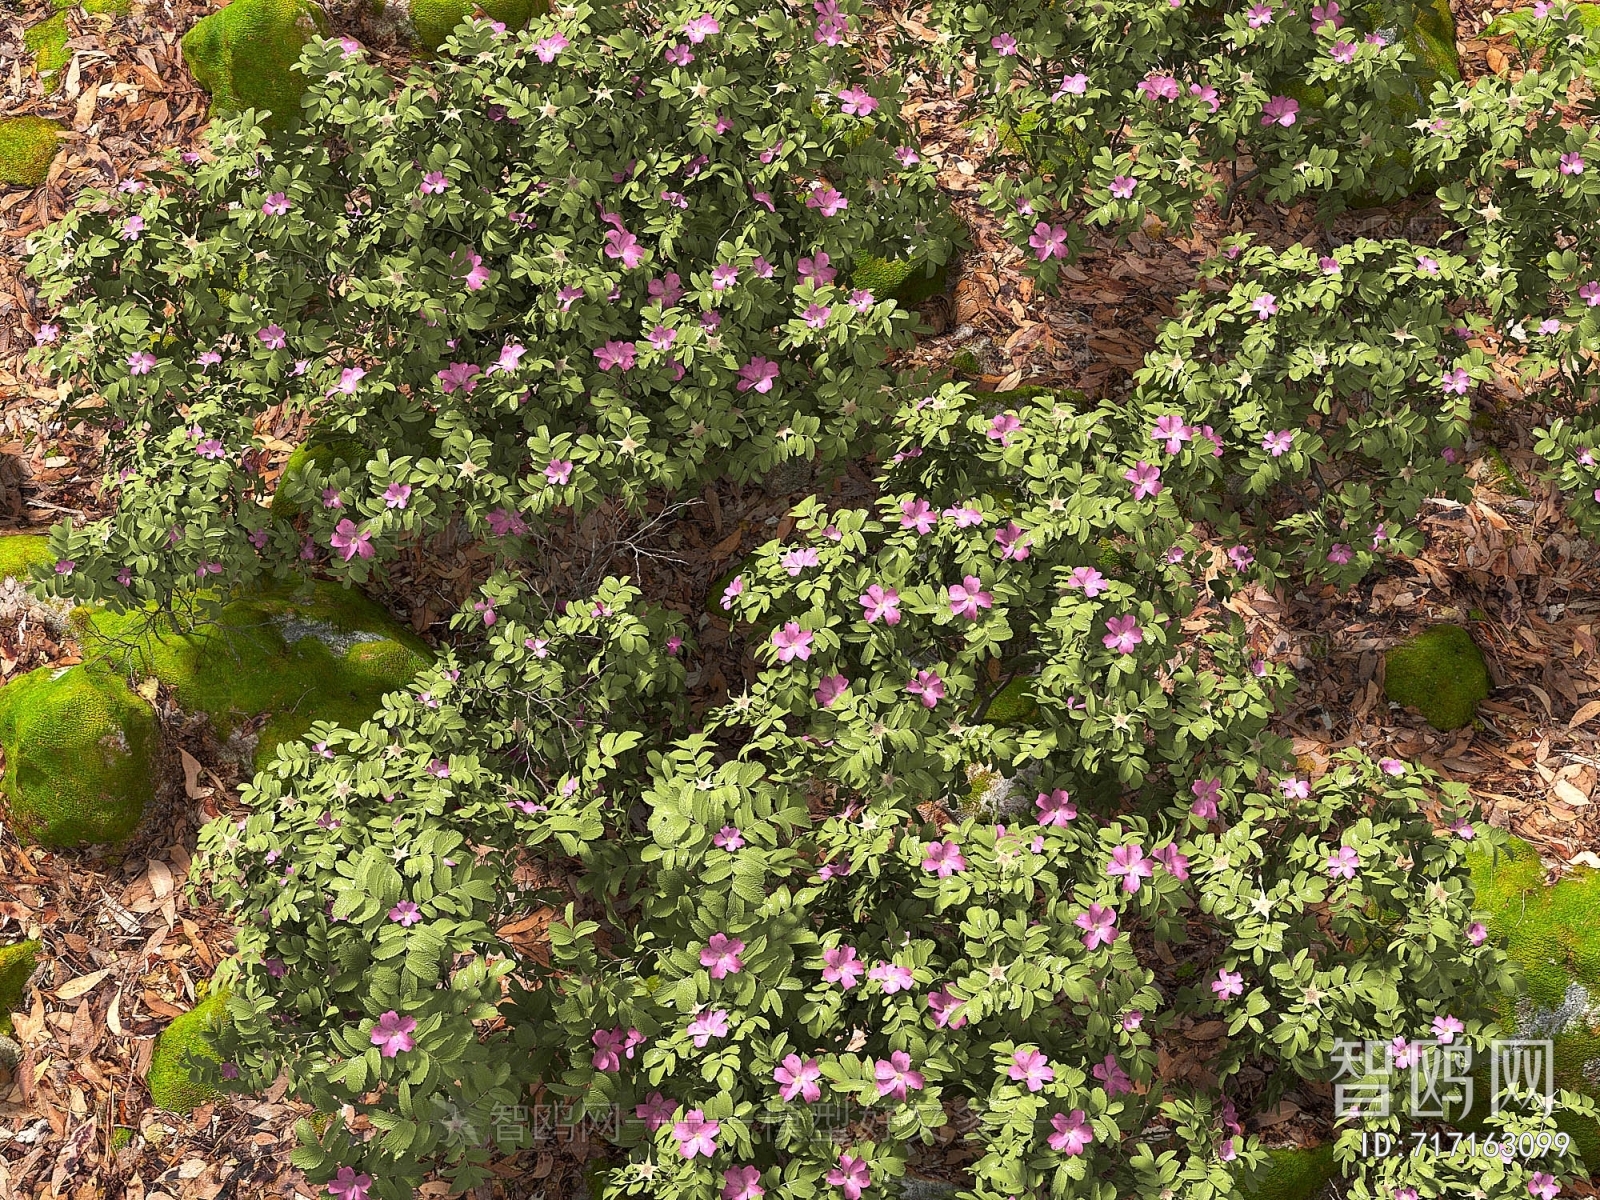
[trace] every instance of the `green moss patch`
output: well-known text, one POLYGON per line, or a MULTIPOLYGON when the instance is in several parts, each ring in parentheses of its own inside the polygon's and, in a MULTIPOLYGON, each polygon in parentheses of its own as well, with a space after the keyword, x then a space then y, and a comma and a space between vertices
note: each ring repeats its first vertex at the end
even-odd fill
POLYGON ((89 663, 65 668, 40 668, 0 688, 0 741, 6 752, 4 788, 11 819, 19 834, 50 846, 119 842, 133 831, 151 794, 158 733, 154 711, 106 664, 89 663))
POLYGON ((200 20, 182 39, 181 46, 185 61, 198 82, 211 94, 213 114, 225 114, 249 109, 270 110, 275 123, 294 124, 299 120, 300 100, 307 83, 306 77, 292 70, 306 42, 329 29, 321 9, 306 0, 235 0, 227 7, 200 20))
POLYGON ((1490 680, 1482 654, 1467 629, 1452 625, 1437 625, 1386 654, 1385 694, 1391 701, 1418 709, 1430 725, 1442 731, 1454 730, 1472 722, 1478 703, 1489 696, 1490 680))
POLYGON ((1243 1183, 1242 1192, 1253 1200, 1311 1200, 1337 1172, 1332 1142, 1316 1147, 1267 1149, 1267 1162, 1243 1183))
POLYGON ((1034 679, 1030 676, 1019 676, 1008 683, 994 698, 984 712, 983 721, 1004 727, 1028 724, 1037 716, 1038 708, 1033 692, 1034 679))
POLYGON ((852 276, 853 287, 870 291, 875 299, 893 298, 902 307, 911 308, 944 291, 948 283, 948 265, 933 266, 919 260, 864 255, 856 261, 852 276))
POLYGON ((476 10, 480 10, 491 20, 503 22, 509 30, 521 29, 535 12, 548 12, 548 5, 540 0, 411 0, 410 8, 412 24, 418 44, 431 51, 438 49, 459 24, 476 10))
POLYGON ((42 535, 0 535, 0 578, 11 578, 28 579, 34 568, 54 562, 54 554, 49 550, 48 538, 42 535))
POLYGON ((187 712, 207 714, 218 737, 227 740, 243 722, 266 716, 253 756, 257 765, 269 761, 279 744, 302 737, 316 720, 327 720, 355 727, 371 717, 385 694, 399 688, 432 659, 426 645, 359 593, 320 583, 302 592, 272 591, 238 597, 192 629, 180 632, 169 625, 151 626, 143 613, 116 614, 96 609, 78 609, 73 616, 85 657, 116 664, 142 678, 153 678, 170 688, 178 705, 187 712))
POLYGON ((60 146, 59 133, 62 127, 58 122, 35 116, 0 119, 0 183, 31 188, 43 183, 60 146))
POLYGON ((216 1062, 222 1061, 212 1040, 226 1020, 227 993, 219 991, 211 995, 188 1012, 174 1019, 156 1040, 147 1077, 147 1084, 155 1107, 174 1112, 186 1112, 221 1095, 217 1090, 195 1080, 192 1073, 192 1059, 201 1058, 216 1062))
POLYGON ((20 1009, 24 987, 36 965, 40 943, 35 939, 0 948, 0 1036, 10 1037, 13 1032, 11 1013, 20 1009))

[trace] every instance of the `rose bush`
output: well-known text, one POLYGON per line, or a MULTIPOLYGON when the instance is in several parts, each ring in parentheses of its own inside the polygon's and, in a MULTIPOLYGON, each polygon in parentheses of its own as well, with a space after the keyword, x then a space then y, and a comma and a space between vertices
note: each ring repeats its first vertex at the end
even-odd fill
POLYGON ((217 586, 314 560, 359 581, 402 542, 456 521, 484 537, 514 539, 549 510, 693 482, 726 471, 743 478, 787 459, 838 458, 888 409, 888 349, 906 343, 911 314, 850 284, 852 264, 871 255, 912 259, 932 269, 951 252, 950 226, 898 112, 896 78, 869 76, 845 39, 851 11, 824 0, 811 8, 657 5, 642 15, 584 5, 511 36, 482 21, 459 28, 450 60, 414 70, 400 88, 352 42, 318 40, 301 59, 310 80, 300 129, 271 144, 251 113, 214 127, 211 151, 114 195, 95 194, 38 241, 33 264, 59 317, 43 331, 46 362, 93 387, 105 406, 79 415, 111 423, 119 518, 58 535, 76 595, 147 602, 198 578, 217 586), (356 449, 285 478, 297 521, 274 520, 264 507, 269 418, 284 410, 313 412, 320 428, 356 449))

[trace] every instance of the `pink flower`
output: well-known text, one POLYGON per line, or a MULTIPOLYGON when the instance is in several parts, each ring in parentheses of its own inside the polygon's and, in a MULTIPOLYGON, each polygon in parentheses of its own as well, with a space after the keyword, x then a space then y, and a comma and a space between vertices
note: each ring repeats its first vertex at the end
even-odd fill
POLYGON ((1133 649, 1143 641, 1143 632, 1137 623, 1137 618, 1133 613, 1108 619, 1107 626, 1108 632, 1102 639, 1104 646, 1122 654, 1132 653, 1133 649))
POLYGON ((1114 1055, 1108 1054, 1103 1062, 1092 1068, 1091 1075, 1103 1083, 1107 1094, 1111 1096, 1133 1092, 1132 1081, 1116 1061, 1114 1055))
POLYGON ((966 1018, 957 1012, 962 1002, 945 988, 941 988, 928 994, 929 1009, 933 1013, 936 1027, 943 1028, 960 1029, 966 1022, 966 1018))
POLYGON ((1338 62, 1342 64, 1348 64, 1353 62, 1358 48, 1354 42, 1338 40, 1330 48, 1330 55, 1338 62))
POLYGON ((371 1044, 378 1046, 382 1057, 394 1058, 399 1052, 412 1050, 416 1044, 411 1034, 417 1027, 416 1019, 408 1016, 402 1017, 393 1009, 383 1014, 370 1033, 371 1044))
POLYGON ((742 577, 736 577, 726 587, 720 601, 720 605, 724 611, 731 611, 734 600, 744 592, 744 582, 742 577))
POLYGON ((719 932, 711 936, 706 947, 699 954, 700 965, 708 967, 710 978, 720 980, 731 974, 738 974, 743 966, 740 956, 746 946, 742 941, 719 932))
POLYGON ((999 56, 1015 56, 1017 52, 1017 43, 1015 37, 1006 32, 991 38, 990 44, 999 56))
POLYGON ((387 508, 406 508, 412 492, 410 485, 399 483, 391 483, 387 488, 383 496, 387 508))
POLYGON ((1139 891, 1141 878, 1153 877, 1153 869, 1145 859, 1142 848, 1136 844, 1125 844, 1117 847, 1113 850, 1110 861, 1104 871, 1107 876, 1112 878, 1123 877, 1123 889, 1130 894, 1139 891))
POLYGON ((1280 781, 1279 788, 1282 795, 1287 799, 1305 799, 1309 797, 1309 781, 1296 777, 1291 777, 1280 781))
POLYGON ((937 672, 932 670, 919 670, 916 675, 906 686, 906 691, 910 694, 919 697, 923 706, 932 709, 946 694, 945 684, 937 672))
POLYGON ((1095 903, 1091 903, 1088 910, 1075 919, 1074 924, 1085 931, 1082 940, 1087 950, 1093 950, 1102 945, 1109 945, 1115 941, 1119 933, 1115 926, 1117 914, 1113 908, 1095 903))
POLYGON ((856 1158, 847 1153, 841 1152, 838 1167, 829 1172, 825 1182, 842 1189, 844 1200, 859 1200, 865 1189, 871 1185, 870 1169, 865 1160, 856 1158))
POLYGON ((1242 994, 1243 990, 1242 974, 1229 972, 1225 969, 1221 969, 1216 980, 1212 982, 1211 988, 1220 1000, 1225 1000, 1242 994))
POLYGON ((821 975, 825 983, 839 983, 843 990, 848 990, 855 986, 864 972, 864 964, 858 959, 856 948, 846 945, 827 949, 823 951, 824 968, 821 975))
POLYGON ((487 369, 486 374, 505 373, 512 373, 518 368, 520 358, 526 353, 526 348, 518 343, 507 341, 503 346, 497 361, 487 369))
POLYGON ((731 852, 737 850, 745 845, 745 840, 737 827, 731 826, 723 826, 713 839, 715 845, 731 852))
POLYGON ((449 188, 449 180, 440 170, 426 173, 420 186, 421 193, 425 195, 432 194, 441 194, 449 188))
POLYGON ((1290 429, 1271 432, 1264 436, 1261 445, 1273 458, 1280 457, 1291 449, 1295 435, 1290 429))
POLYGON ((1263 108, 1263 115, 1260 122, 1263 127, 1276 124, 1287 128, 1295 124, 1299 106, 1295 99, 1285 96, 1272 96, 1263 108))
POLYGON ((1108 585, 1103 575, 1098 569, 1091 567, 1076 567, 1069 573, 1065 586, 1069 588, 1082 589, 1087 597, 1092 598, 1108 590, 1108 585))
POLYGON ((1257 3, 1251 6, 1247 11, 1247 23, 1250 28, 1255 29, 1271 23, 1273 18, 1273 11, 1269 5, 1257 3))
POLYGON ((946 508, 941 515, 954 521, 958 528, 967 528, 980 524, 983 518, 981 510, 970 505, 960 505, 946 508))
POLYGON ((591 1059, 592 1067, 606 1073, 620 1070, 623 1050, 627 1050, 627 1057, 633 1057, 628 1035, 621 1027, 609 1030, 597 1029, 591 1034, 591 1041, 597 1048, 591 1059))
POLYGON ((830 217, 848 208, 848 201, 844 195, 831 185, 817 184, 809 193, 805 202, 807 207, 820 210, 825 217, 830 217))
POLYGON ((1253 552, 1247 547, 1243 545, 1237 545, 1227 550, 1226 555, 1236 570, 1244 572, 1254 561, 1253 552))
POLYGON ((1007 412, 996 415, 991 421, 985 434, 989 440, 1001 441, 1002 445, 1008 444, 1009 435, 1021 428, 1021 422, 1015 414, 1007 412))
POLYGON ((331 546, 336 550, 340 551, 343 559, 348 562, 358 556, 367 560, 374 556, 375 551, 371 544, 371 532, 359 529, 348 517, 340 521, 330 539, 331 546))
POLYGON ((541 63, 548 64, 554 60, 560 53, 570 45, 569 41, 561 34, 557 33, 545 38, 534 44, 533 50, 541 63))
POLYGON ((949 590, 951 611, 953 616, 964 616, 970 619, 977 619, 980 609, 992 608, 993 598, 991 593, 981 590, 981 582, 977 576, 967 575, 961 584, 951 586, 949 590))
POLYGON ((931 532, 937 520, 937 515, 930 502, 920 499, 901 501, 900 507, 901 513, 900 528, 913 528, 920 536, 931 532))
POLYGON ((1554 1200, 1561 1190, 1560 1186, 1550 1172, 1534 1172, 1527 1184, 1527 1188, 1529 1195, 1537 1200, 1554 1200))
POLYGON ((814 636, 811 631, 802 629, 797 622, 790 621, 771 635, 771 642, 777 649, 777 657, 780 662, 787 663, 797 658, 801 661, 809 660, 811 652, 811 646, 814 636))
POLYGON ((841 674, 830 674, 822 677, 814 694, 816 702, 820 707, 828 708, 849 689, 849 681, 841 674))
POLYGON ((285 193, 280 191, 268 195, 262 203, 261 210, 264 214, 271 216, 278 216, 285 215, 289 210, 291 206, 285 193))
POLYGON ((809 280, 814 286, 819 287, 831 284, 836 276, 836 269, 830 266, 830 258, 827 253, 819 251, 812 257, 801 257, 797 263, 797 273, 802 280, 809 280))
POLYGON ((894 1051, 888 1060, 875 1060, 874 1071, 878 1096, 906 1100, 909 1090, 921 1090, 924 1086, 924 1078, 921 1073, 911 1069, 910 1055, 903 1051, 894 1051))
POLYGON ((673 1123, 672 1132, 678 1143, 678 1153, 685 1159, 691 1159, 700 1154, 709 1158, 717 1152, 715 1139, 720 1130, 720 1122, 706 1119, 701 1109, 692 1109, 685 1113, 683 1120, 673 1123))
POLYGON ((879 101, 864 89, 858 86, 838 92, 838 97, 841 102, 841 111, 846 115, 861 117, 869 117, 879 106, 879 101))
POLYGON ((564 286, 558 290, 557 295, 559 306, 563 312, 569 311, 573 302, 577 299, 582 298, 585 294, 583 288, 564 286))
POLYGON ((736 267, 729 264, 720 264, 713 269, 711 276, 712 290, 717 291, 724 291, 736 281, 738 272, 736 267))
POLYGON ((1343 846, 1334 854, 1329 856, 1324 867, 1331 879, 1354 879, 1361 864, 1358 852, 1350 846, 1343 846))
POLYGON ((341 1166, 334 1179, 327 1184, 327 1192, 336 1200, 368 1200, 370 1189, 373 1183, 372 1177, 366 1173, 358 1174, 350 1166, 341 1166))
POLYGON ((1043 262, 1052 257, 1063 259, 1068 258, 1068 231, 1064 225, 1051 225, 1047 222, 1041 221, 1035 224, 1034 233, 1029 237, 1029 245, 1034 249, 1038 261, 1043 262))
POLYGON ((825 326, 831 314, 831 307, 812 303, 807 308, 801 316, 809 328, 819 329, 825 326))
POLYGON ((1035 804, 1039 811, 1038 824, 1048 826, 1064 826, 1079 815, 1076 806, 1071 802, 1069 793, 1063 789, 1056 789, 1048 794, 1042 792, 1038 794, 1035 804))
POLYGON ((602 371, 608 371, 618 366, 624 372, 631 370, 635 363, 635 347, 633 343, 621 341, 609 341, 593 351, 602 371))
POLYGON ((1215 819, 1218 815, 1218 804, 1221 786, 1219 780, 1197 779, 1191 785, 1191 792, 1196 798, 1191 807, 1191 812, 1202 819, 1207 820, 1215 819))
POLYGON ((1088 86, 1088 78, 1083 72, 1064 77, 1058 89, 1057 97, 1068 94, 1081 96, 1085 94, 1088 86))
POLYGON ((388 912, 389 919, 407 927, 422 920, 419 906, 413 901, 406 900, 400 902, 388 912))
POLYGON ((258 331, 257 337, 267 349, 274 350, 283 349, 286 345, 286 331, 280 326, 274 323, 258 331))
POLYGON ((1136 179, 1130 176, 1118 175, 1113 178, 1109 186, 1110 195, 1117 199, 1132 199, 1137 185, 1136 179))
POLYGON ((463 280, 470 291, 481 290, 488 282, 491 272, 482 265, 482 259, 480 255, 470 252, 467 256, 471 265, 463 280))
POLYGON ((720 25, 711 14, 707 13, 696 17, 687 23, 684 30, 684 34, 691 43, 698 44, 703 43, 707 37, 720 33, 720 25))
POLYGON ((1251 307, 1261 321, 1265 321, 1269 319, 1279 311, 1275 295, 1271 293, 1264 293, 1251 302, 1251 307))
POLYGON ((1472 946, 1479 946, 1487 939, 1488 931, 1484 924, 1475 921, 1470 924, 1466 931, 1466 938, 1472 946))
POLYGON ((924 871, 934 873, 942 879, 966 869, 967 863, 960 851, 958 844, 953 841, 934 841, 925 848, 921 866, 924 871))
POLYGON ((198 456, 212 460, 219 460, 227 455, 222 443, 219 439, 212 438, 201 441, 196 445, 195 450, 198 456))
POLYGON ((1153 440, 1165 443, 1165 449, 1168 454, 1176 454, 1181 451, 1184 442, 1191 440, 1193 432, 1184 422, 1181 416, 1174 414, 1167 414, 1158 419, 1150 435, 1153 440))
POLYGON ((678 1107, 678 1102, 664 1097, 660 1092, 656 1091, 649 1094, 643 1103, 636 1106, 636 1116, 644 1122, 648 1131, 654 1133, 673 1116, 678 1107))
POLYGON ((775 1081, 782 1085, 780 1095, 786 1101, 792 1101, 798 1096, 806 1103, 813 1103, 821 1097, 821 1090, 818 1082, 821 1077, 820 1065, 817 1059, 812 1058, 802 1061, 799 1055, 790 1053, 775 1071, 775 1081))
POLYGON ((1353 557, 1353 548, 1343 543, 1334 543, 1327 552, 1328 561, 1341 566, 1349 563, 1353 557))
POLYGON ((760 1171, 756 1166, 737 1166, 725 1169, 723 1173, 724 1184, 720 1194, 722 1200, 758 1200, 765 1195, 765 1190, 759 1185, 760 1171))
POLYGON ((1051 1124, 1054 1132, 1046 1138, 1051 1148, 1070 1156, 1079 1156, 1095 1139, 1083 1109, 1074 1109, 1068 1114, 1055 1113, 1051 1117, 1051 1124))
POLYGON ((1600 281, 1592 281, 1583 285, 1579 290, 1579 297, 1585 301, 1588 306, 1593 307, 1600 306, 1600 281))
POLYGON ((447 395, 459 389, 469 394, 476 389, 476 380, 481 372, 475 364, 457 362, 451 364, 446 368, 436 372, 436 376, 441 382, 442 389, 447 395))
POLYGON ((1140 92, 1150 101, 1177 99, 1181 91, 1176 79, 1171 76, 1152 72, 1138 84, 1136 90, 1140 92))
POLYGON ((882 619, 885 624, 893 626, 899 623, 902 615, 899 608, 899 594, 894 588, 885 588, 878 584, 872 584, 858 599, 864 610, 864 620, 870 624, 882 619))
POLYGON ((1013 1081, 1023 1082, 1031 1093, 1041 1091, 1043 1084, 1054 1081, 1055 1075, 1045 1055, 1036 1049, 1028 1049, 1015 1051, 1008 1073, 1008 1078, 1013 1081))
POLYGON ((1002 547, 1002 559, 1020 561, 1029 557, 1030 551, 1025 531, 1014 522, 1010 522, 995 532, 994 541, 1002 547))
POLYGON ((717 1009, 694 1017, 689 1023, 686 1029, 697 1048, 704 1048, 712 1037, 724 1037, 729 1033, 728 1014, 726 1010, 717 1009))
POLYGON ((1464 1024, 1456 1017, 1449 1015, 1433 1017, 1431 1027, 1436 1039, 1442 1044, 1451 1044, 1457 1034, 1464 1032, 1464 1024))
POLYGON ((557 458, 552 458, 547 464, 544 470, 544 474, 548 482, 558 487, 567 484, 571 476, 574 464, 570 461, 557 458))
POLYGON ((125 220, 119 235, 122 240, 135 241, 146 228, 146 223, 140 215, 132 215, 125 220))
POLYGON ((751 361, 740 368, 739 373, 740 382, 737 386, 738 392, 745 392, 752 389, 762 394, 770 392, 774 381, 779 377, 779 367, 777 363, 757 355, 751 361))
POLYGON ((812 547, 801 547, 786 552, 781 561, 781 565, 790 577, 797 577, 803 569, 819 565, 818 551, 812 547))
POLYGON ((1392 776, 1404 775, 1405 771, 1404 763, 1399 760, 1389 757, 1380 758, 1378 765, 1384 774, 1392 776))
POLYGON ((486 521, 493 536, 502 537, 509 535, 520 536, 527 532, 527 526, 517 511, 503 507, 499 507, 486 514, 486 521))
POLYGON ((1562 153, 1559 162, 1559 173, 1565 176, 1572 176, 1581 175, 1585 168, 1585 160, 1579 152, 1562 153))
POLYGON ((633 269, 643 261, 644 251, 636 236, 618 225, 606 232, 604 252, 606 257, 621 260, 625 269, 633 269))
POLYGON ((1220 108, 1220 102, 1218 90, 1214 87, 1191 84, 1189 88, 1189 93, 1203 104, 1207 105, 1211 113, 1215 114, 1220 108))
POLYGON ((1158 467, 1140 459, 1135 466, 1125 471, 1122 477, 1133 485, 1133 497, 1140 500, 1159 495, 1163 488, 1158 467))
POLYGON ((1178 853, 1178 847, 1169 841, 1165 846, 1159 846, 1150 852, 1150 858, 1153 858, 1169 871, 1172 878, 1189 878, 1189 855, 1178 853))
POLYGON ((1314 5, 1311 10, 1313 28, 1317 28, 1330 21, 1336 28, 1342 27, 1343 21, 1340 15, 1340 6, 1336 0, 1329 0, 1326 5, 1314 5))
POLYGON ((914 987, 914 974, 911 968, 890 962, 883 962, 874 966, 868 971, 867 978, 881 984, 886 995, 892 995, 902 991, 911 991, 914 987))

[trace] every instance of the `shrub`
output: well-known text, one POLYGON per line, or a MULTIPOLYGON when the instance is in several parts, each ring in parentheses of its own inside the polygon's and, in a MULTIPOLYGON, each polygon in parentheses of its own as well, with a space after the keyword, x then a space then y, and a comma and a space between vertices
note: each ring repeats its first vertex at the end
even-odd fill
POLYGON ((1386 652, 1385 695, 1393 702, 1417 708, 1431 726, 1448 732, 1472 723, 1478 703, 1489 696, 1490 684, 1483 656, 1467 629, 1454 625, 1435 625, 1404 644, 1386 652))
POLYGON ((159 187, 90 200, 40 241, 35 266, 67 332, 43 351, 57 370, 92 383, 106 400, 105 419, 139 432, 112 451, 122 510, 109 525, 58 534, 79 596, 158 599, 219 563, 219 585, 331 553, 336 572, 360 579, 412 538, 457 520, 508 545, 550 509, 684 484, 726 470, 745 478, 787 459, 844 455, 888 408, 886 350, 906 340, 910 314, 843 284, 858 256, 893 253, 939 264, 951 245, 927 169, 895 157, 908 136, 896 110, 897 80, 865 76, 853 52, 777 7, 727 8, 715 33, 696 7, 672 4, 639 18, 608 7, 540 20, 516 37, 479 21, 446 45, 452 58, 415 70, 396 95, 385 73, 336 41, 314 42, 302 60, 310 79, 301 129, 271 149, 248 113, 215 132, 212 159, 161 176, 159 187), (255 417, 284 401, 319 411, 324 430, 363 442, 371 453, 358 470, 307 470, 290 500, 309 509, 298 528, 272 523, 258 502, 269 493, 255 417))

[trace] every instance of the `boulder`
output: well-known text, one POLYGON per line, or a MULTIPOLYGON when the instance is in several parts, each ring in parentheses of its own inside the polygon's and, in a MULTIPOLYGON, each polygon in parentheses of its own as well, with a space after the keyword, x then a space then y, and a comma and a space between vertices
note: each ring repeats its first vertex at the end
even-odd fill
POLYGON ((187 65, 199 84, 211 94, 213 115, 223 115, 252 108, 271 111, 274 123, 292 125, 299 120, 300 101, 308 81, 305 76, 292 70, 306 42, 329 31, 323 10, 309 0, 234 0, 227 7, 200 20, 182 39, 181 48, 187 65))
POLYGON ((48 565, 55 561, 55 556, 49 549, 47 536, 20 534, 16 535, 0 535, 0 578, 27 580, 35 567, 48 565))
POLYGON ((877 301, 892 297, 902 308, 912 308, 945 291, 948 283, 948 266, 944 264, 930 270, 930 265, 920 260, 900 258, 885 258, 869 254, 857 258, 853 269, 851 282, 855 288, 868 290, 877 301))
POLYGON ((1416 708, 1432 727, 1445 732, 1460 728, 1472 722, 1478 703, 1489 696, 1490 682, 1483 656, 1467 629, 1454 625, 1436 625, 1389 651, 1386 656, 1385 695, 1393 702, 1416 708))
POLYGON ((132 832, 152 794, 158 731, 154 711, 107 663, 87 663, 63 668, 44 667, 7 683, 0 691, 0 742, 7 758, 3 785, 10 821, 19 835, 51 846, 116 843, 132 832))
POLYGON ((146 1080, 154 1106, 168 1111, 185 1113, 221 1095, 219 1091, 194 1078, 192 1059, 199 1058, 219 1063, 222 1059, 211 1040, 226 1021, 227 992, 219 991, 213 993, 188 1012, 172 1020, 156 1040, 146 1080))
POLYGON ((58 134, 62 127, 58 122, 37 116, 24 116, 0 120, 0 184, 32 188, 44 182, 60 145, 58 134))

